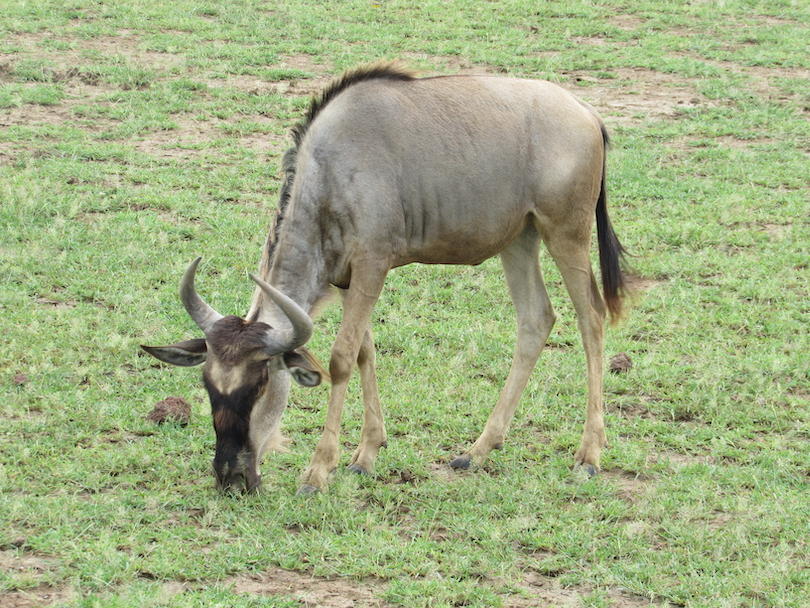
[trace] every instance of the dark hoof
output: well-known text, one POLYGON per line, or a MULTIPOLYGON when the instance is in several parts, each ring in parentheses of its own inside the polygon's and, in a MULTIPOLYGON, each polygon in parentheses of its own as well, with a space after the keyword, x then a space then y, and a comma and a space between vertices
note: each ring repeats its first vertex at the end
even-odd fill
POLYGON ((301 495, 311 495, 316 494, 321 492, 321 489, 313 485, 309 484, 303 484, 296 494, 301 495))
POLYGON ((465 454, 458 457, 450 462, 450 467, 456 469, 463 469, 465 470, 470 468, 472 464, 472 458, 470 454, 465 454))
POLYGON ((578 463, 575 467, 575 471, 585 473, 588 477, 592 478, 598 475, 599 469, 595 465, 588 463, 578 463))
POLYGON ((351 472, 360 475, 370 476, 372 474, 362 466, 355 464, 351 464, 346 468, 351 472))

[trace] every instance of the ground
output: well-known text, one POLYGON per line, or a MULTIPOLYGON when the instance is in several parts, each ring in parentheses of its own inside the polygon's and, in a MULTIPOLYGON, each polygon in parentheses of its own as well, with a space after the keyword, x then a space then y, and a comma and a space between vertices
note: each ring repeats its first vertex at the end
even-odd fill
MULTIPOLYGON (((590 102, 604 117, 608 126, 654 118, 675 118, 683 108, 715 103, 698 93, 695 80, 646 69, 616 69, 610 79, 600 79, 583 72, 562 73, 563 85, 590 102)), ((71 62, 83 48, 91 46, 98 51, 130 56, 136 62, 147 65, 162 65, 177 60, 175 55, 142 51, 137 37, 128 31, 118 36, 81 41, 81 46, 61 55, 64 65, 56 69, 53 79, 63 84, 65 96, 61 103, 52 105, 24 104, 4 111, 0 119, 0 128, 35 123, 59 124, 74 120, 73 111, 78 104, 92 104, 104 91, 104 85, 70 69, 71 62)), ((230 578, 222 582, 239 593, 261 596, 278 594, 297 598, 301 606, 329 608, 372 607, 389 605, 379 599, 388 582, 381 580, 355 580, 317 577, 276 568, 258 574, 230 578)), ((48 573, 60 566, 52 560, 26 554, 22 555, 12 546, 0 551, 0 571, 25 573, 31 582, 31 588, 0 594, 0 601, 4 608, 31 608, 69 601, 75 592, 69 587, 47 586, 48 573)), ((197 122, 190 118, 178 118, 176 129, 142 134, 132 143, 138 151, 168 158, 196 155, 194 144, 217 137, 221 126, 213 121, 197 122)), ((308 55, 285 57, 281 66, 313 74, 314 78, 268 82, 249 77, 210 80, 207 86, 233 88, 246 91, 273 91, 292 96, 309 96, 320 90, 330 79, 329 66, 313 63, 308 55)), ((563 587, 553 575, 526 571, 512 598, 503 605, 513 608, 536 606, 580 606, 583 589, 563 587)), ((290 144, 287 136, 272 137, 265 134, 246 134, 241 143, 261 153, 278 154, 290 144)), ((785 69, 745 68, 734 65, 732 69, 746 71, 765 95, 773 93, 769 84, 773 78, 785 75, 785 69)), ((646 482, 642 477, 606 471, 605 475, 614 476, 628 499, 645 494, 646 482)), ((499 72, 495 68, 436 58, 437 69, 465 74, 499 72)), ((611 605, 620 608, 648 606, 649 600, 618 590, 610 597, 611 605)), ((18 144, 0 143, 0 163, 13 162, 20 152, 18 144)), ((15 45, 34 49, 44 34, 15 35, 15 45)), ((196 583, 167 582, 164 586, 167 598, 195 587, 196 583)), ((10 74, 11 64, 0 63, 0 83, 10 74)), ((621 415, 645 416, 644 408, 640 407, 621 415)), ((259 122, 272 120, 257 114, 250 119, 259 122)), ((660 454, 652 457, 677 459, 683 456, 660 454)), ((599 39, 586 39, 582 44, 599 44, 599 39)), ((746 145, 737 139, 729 144, 746 145)), ((433 473, 438 476, 446 473, 437 469, 433 473)))
MULTIPOLYGON (((379 599, 387 583, 381 580, 368 580, 358 581, 340 578, 315 577, 278 568, 249 576, 233 577, 220 582, 226 587, 231 587, 235 593, 259 596, 281 596, 298 599, 302 608, 385 608, 392 605, 379 599)), ((553 577, 527 571, 513 598, 506 600, 503 608, 524 608, 554 606, 561 608, 574 608, 580 606, 582 589, 564 587, 553 577)), ((24 591, 18 590, 0 594, 3 608, 36 608, 49 606, 71 600, 77 595, 70 587, 50 587, 44 583, 24 591)), ((26 572, 33 581, 45 576, 55 565, 52 561, 30 556, 19 557, 14 551, 1 551, 0 556, 0 571, 26 572)), ((615 608, 639 608, 651 605, 647 599, 620 591, 609 594, 615 608)), ((168 582, 163 584, 162 596, 168 600, 173 596, 203 585, 192 583, 168 582)), ((633 480, 626 480, 630 492, 636 484, 633 480)), ((486 585, 487 581, 483 580, 480 585, 486 585)))

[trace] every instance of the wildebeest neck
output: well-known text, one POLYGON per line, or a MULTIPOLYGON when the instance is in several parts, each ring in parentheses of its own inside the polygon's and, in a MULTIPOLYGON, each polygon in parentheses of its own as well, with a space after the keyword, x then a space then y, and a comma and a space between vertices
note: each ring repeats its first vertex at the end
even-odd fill
MULTIPOLYGON (((298 153, 304 137, 317 116, 342 92, 359 83, 371 80, 410 81, 416 78, 412 72, 404 69, 395 62, 381 62, 367 65, 347 73, 335 80, 317 97, 313 98, 304 119, 295 125, 292 130, 293 146, 284 153, 281 167, 283 178, 277 210, 263 250, 259 271, 259 277, 279 287, 270 280, 271 269, 275 261, 279 241, 287 214, 298 167, 298 153)), ((254 320, 266 317, 265 305, 266 300, 261 290, 257 289, 247 319, 254 320)), ((317 302, 325 296, 316 288, 318 292, 309 310, 316 307, 317 302)), ((295 299, 295 294, 285 292, 295 299)), ((306 307, 307 302, 299 302, 306 307)))

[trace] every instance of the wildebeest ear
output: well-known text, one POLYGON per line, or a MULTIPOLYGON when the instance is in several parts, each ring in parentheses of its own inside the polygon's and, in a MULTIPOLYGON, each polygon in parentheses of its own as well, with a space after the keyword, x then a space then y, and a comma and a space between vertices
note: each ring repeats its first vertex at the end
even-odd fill
POLYGON ((302 386, 307 387, 313 387, 318 386, 321 382, 322 376, 320 366, 316 361, 296 351, 292 351, 283 354, 284 365, 295 381, 302 386))
POLYGON ((173 365, 186 367, 195 366, 203 363, 206 360, 207 350, 206 340, 201 338, 182 342, 170 345, 157 347, 153 347, 141 345, 141 348, 154 357, 162 361, 173 365))

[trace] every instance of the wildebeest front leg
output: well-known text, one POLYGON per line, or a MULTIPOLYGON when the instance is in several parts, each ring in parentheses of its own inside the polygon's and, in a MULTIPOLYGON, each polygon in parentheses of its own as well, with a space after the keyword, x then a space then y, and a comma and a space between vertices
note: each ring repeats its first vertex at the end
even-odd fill
POLYGON ((310 493, 321 489, 325 486, 329 473, 337 467, 339 458, 339 440, 341 416, 346 394, 347 386, 368 330, 370 317, 383 285, 388 268, 381 266, 378 261, 359 265, 356 261, 352 266, 352 281, 343 299, 343 316, 337 336, 331 351, 330 372, 332 383, 326 419, 322 436, 316 448, 310 465, 304 474, 300 493, 310 493))
POLYGON ((521 235, 501 253, 502 264, 512 300, 516 311, 517 327, 517 341, 512 365, 505 385, 480 437, 467 452, 450 463, 453 468, 467 468, 473 463, 481 466, 492 450, 502 448, 506 433, 521 396, 555 321, 555 316, 543 281, 539 263, 539 237, 533 224, 528 224, 521 235))
POLYGON ((351 460, 349 470, 362 474, 369 474, 373 472, 374 463, 380 448, 387 445, 387 437, 379 398, 379 394, 376 376, 375 355, 375 350, 372 331, 369 324, 364 335, 357 361, 360 374, 363 400, 363 423, 360 442, 351 460))

